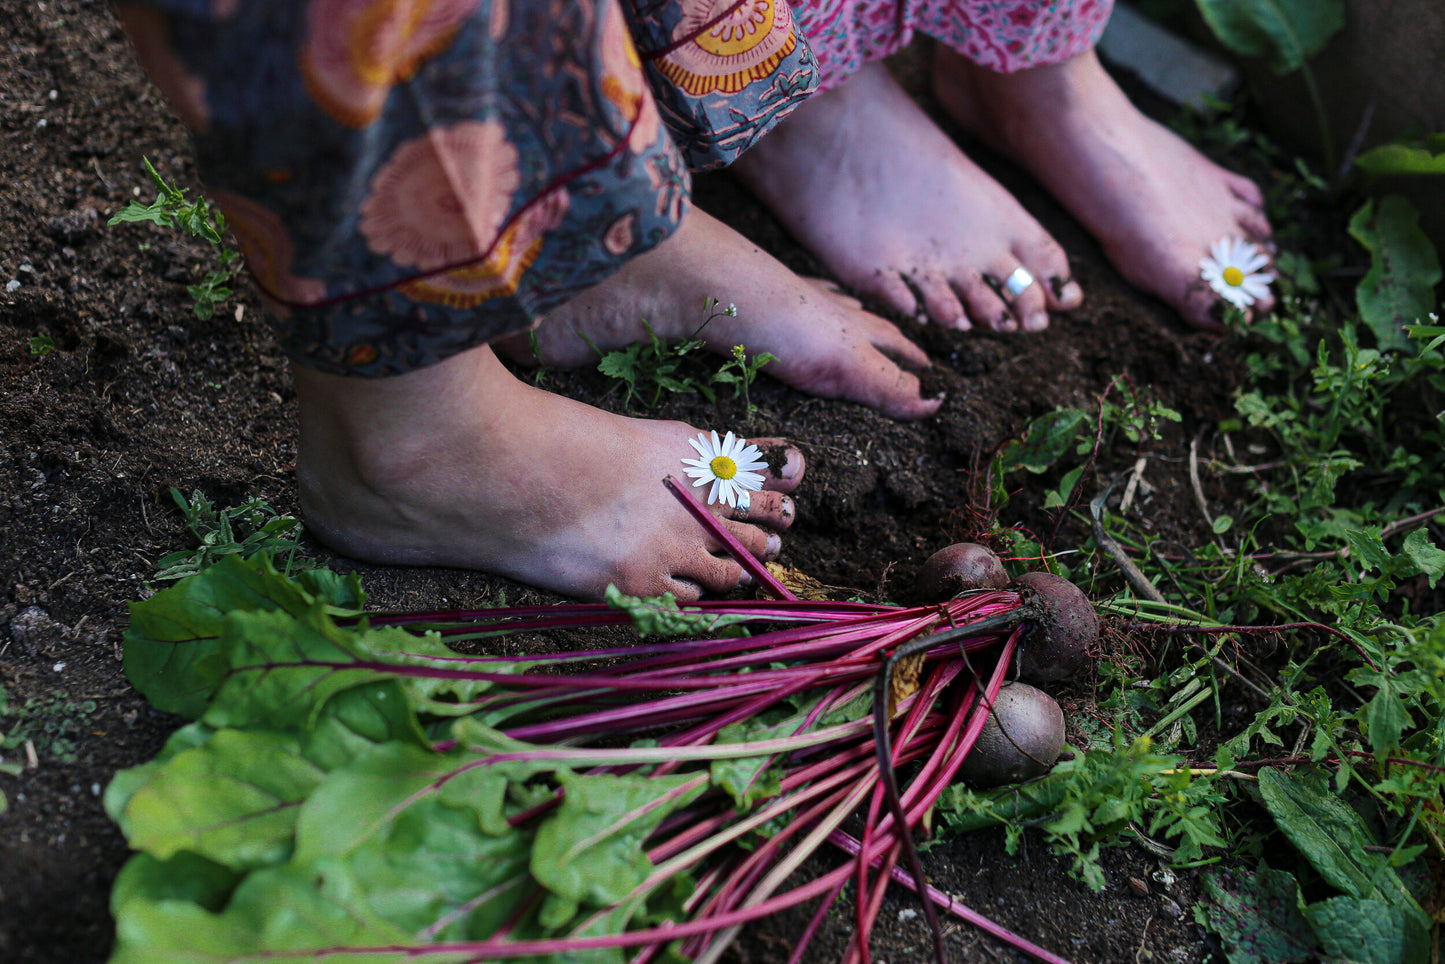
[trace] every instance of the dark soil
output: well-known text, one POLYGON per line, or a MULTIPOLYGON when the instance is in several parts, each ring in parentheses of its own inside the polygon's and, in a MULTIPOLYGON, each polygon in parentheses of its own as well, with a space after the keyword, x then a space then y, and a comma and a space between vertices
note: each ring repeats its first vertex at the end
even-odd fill
MULTIPOLYGON (((11 963, 104 961, 113 938, 107 891, 128 849, 101 809, 100 793, 116 771, 150 759, 178 721, 152 711, 124 679, 119 656, 128 600, 144 597, 158 559, 190 541, 168 490, 201 491, 222 507, 256 494, 283 512, 294 512, 294 396, 287 372, 249 288, 208 323, 194 319, 185 287, 208 257, 208 250, 144 225, 106 226, 107 218, 130 199, 154 197, 141 157, 184 186, 197 184, 184 133, 134 64, 106 5, 88 0, 5 1, 0 153, 0 441, 0 677, 14 720, 28 700, 54 700, 33 760, 23 746, 4 749, 0 786, 10 806, 0 818, 0 958, 11 963), (31 339, 49 339, 55 349, 37 354, 31 339)), ((1185 414, 1151 450, 1150 495, 1131 510, 1145 525, 1189 543, 1205 532, 1186 469, 1189 441, 1226 411, 1235 378, 1211 337, 1185 330, 1166 308, 1126 287, 1083 233, 1025 179, 978 152, 1069 250, 1089 302, 1042 337, 957 334, 900 322, 936 360, 929 382, 950 396, 939 416, 917 423, 897 423, 854 405, 812 399, 765 379, 753 391, 760 410, 750 419, 732 402, 717 410, 692 397, 671 401, 656 415, 799 441, 810 466, 783 561, 826 583, 903 598, 922 560, 943 544, 978 535, 992 520, 979 470, 994 449, 1038 416, 1063 405, 1094 409, 1119 378, 1185 414)), ((1202 961, 1206 938, 1191 920, 1196 891, 1189 875, 1162 885, 1158 860, 1142 849, 1118 849, 1107 856, 1108 887, 1097 895, 1074 881, 1036 839, 1015 857, 1004 854, 1001 833, 943 840, 923 857, 934 883, 1041 945, 1079 962, 1202 961), (1130 876, 1149 883, 1147 895, 1130 889, 1130 876)), ((404 608, 556 600, 530 589, 470 571, 369 568, 311 547, 336 569, 360 568, 375 605, 404 608)), ((801 270, 819 270, 733 182, 716 175, 698 184, 698 202, 801 270)), ((928 936, 907 895, 892 897, 875 936, 875 958, 892 963, 929 960, 928 936)), ((1037 510, 1028 489, 1009 500, 1002 522, 1028 526, 1064 549, 1082 540, 1077 522, 1037 510)), ((745 933, 738 960, 784 961, 800 922, 781 919, 745 933)), ((547 374, 547 387, 605 407, 619 407, 622 396, 600 374, 547 374)), ((966 926, 950 924, 948 940, 957 960, 1013 960, 1013 952, 966 926)), ((850 913, 838 911, 811 958, 833 960, 848 937, 850 913)), ((1067 709, 1088 701, 1088 680, 1052 689, 1067 709)), ((1097 598, 1118 588, 1116 574, 1104 570, 1079 582, 1097 598)), ((1101 470, 1133 465, 1134 451, 1101 452, 1101 470)), ((745 278, 718 296, 744 304, 745 278)))

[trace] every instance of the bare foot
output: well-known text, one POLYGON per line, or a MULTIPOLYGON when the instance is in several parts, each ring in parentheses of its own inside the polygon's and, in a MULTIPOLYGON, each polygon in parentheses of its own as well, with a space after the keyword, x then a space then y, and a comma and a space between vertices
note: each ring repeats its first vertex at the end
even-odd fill
POLYGON ((516 361, 567 369, 597 362, 592 345, 606 352, 645 338, 644 319, 662 338, 690 337, 704 321, 703 306, 708 296, 736 306, 736 317, 715 317, 698 335, 715 351, 726 356, 741 343, 750 355, 767 351, 777 357, 763 372, 811 395, 856 401, 896 418, 919 418, 936 412, 943 399, 920 397, 919 378, 901 366, 920 370, 930 365, 927 355, 884 318, 862 310, 857 301, 798 275, 726 225, 693 208, 673 236, 654 249, 630 261, 621 271, 566 303, 535 328, 536 357, 526 333, 495 342, 496 351, 516 361))
MULTIPOLYGON (((432 565, 481 569, 570 596, 599 599, 610 583, 633 595, 673 593, 683 600, 737 587, 744 573, 661 483, 668 474, 687 482, 682 459, 697 457, 688 441, 699 433, 684 423, 625 418, 534 388, 512 376, 485 345, 422 370, 387 379, 350 379, 293 367, 300 409, 301 433, 297 471, 305 523, 321 541, 350 556, 381 564, 432 565)), ((795 511, 790 492, 804 473, 802 453, 775 440, 758 440, 771 466, 747 513, 714 505, 728 530, 758 558, 774 558, 795 511)))
MULTIPOLYGON (((940 45, 934 59, 934 87, 944 108, 959 123, 1029 170, 1098 240, 1115 267, 1134 285, 1165 300, 1199 328, 1219 329, 1222 303, 1200 277, 1200 263, 1214 241, 1227 237, 1244 237, 1263 243, 1271 235, 1260 190, 1252 181, 1219 167, 1166 128, 1139 112, 1090 51, 1062 63, 1004 75, 984 69, 940 45)), ((1274 301, 1266 297, 1253 310, 1268 312, 1274 301)))
POLYGON ((936 323, 959 329, 979 325, 995 330, 1041 330, 1048 325, 1048 312, 1075 308, 1083 297, 1061 248, 1004 188, 971 162, 914 102, 881 64, 874 62, 837 88, 810 98, 738 160, 731 168, 809 250, 819 257, 842 282, 904 313, 923 312, 936 323), (1025 289, 1011 304, 1000 295, 998 285, 1022 265, 1040 282, 1025 289))

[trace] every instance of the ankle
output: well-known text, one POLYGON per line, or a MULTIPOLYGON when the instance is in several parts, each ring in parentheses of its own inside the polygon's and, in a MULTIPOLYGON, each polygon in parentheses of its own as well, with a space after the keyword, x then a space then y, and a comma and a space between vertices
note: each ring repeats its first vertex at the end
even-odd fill
POLYGON ((407 492, 425 490, 428 478, 445 469, 456 453, 468 451, 495 434, 494 427, 512 404, 512 390, 522 386, 486 348, 478 348, 416 372, 379 379, 355 379, 294 368, 300 427, 296 473, 302 502, 323 516, 335 516, 341 508, 353 510, 368 503, 397 503, 405 501, 407 492))
POLYGON ((932 68, 932 81, 935 93, 955 121, 1005 155, 1016 156, 1064 131, 1076 120, 1085 120, 1091 105, 1106 93, 1100 82, 1112 85, 1092 49, 1062 62, 1037 66, 1012 73, 1001 73, 980 66, 949 49, 940 47, 935 50, 932 68))

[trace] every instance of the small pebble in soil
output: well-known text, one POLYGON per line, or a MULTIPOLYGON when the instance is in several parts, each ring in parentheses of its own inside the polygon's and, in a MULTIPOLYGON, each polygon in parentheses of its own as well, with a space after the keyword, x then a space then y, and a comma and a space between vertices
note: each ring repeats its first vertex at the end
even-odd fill
POLYGON ((1183 914, 1182 908, 1173 899, 1166 897, 1162 897, 1160 904, 1162 912, 1169 917, 1175 919, 1179 919, 1183 914))
POLYGON ((1149 892, 1148 884, 1143 880, 1139 878, 1130 876, 1128 879, 1129 888, 1132 893, 1140 897, 1147 896, 1149 892))

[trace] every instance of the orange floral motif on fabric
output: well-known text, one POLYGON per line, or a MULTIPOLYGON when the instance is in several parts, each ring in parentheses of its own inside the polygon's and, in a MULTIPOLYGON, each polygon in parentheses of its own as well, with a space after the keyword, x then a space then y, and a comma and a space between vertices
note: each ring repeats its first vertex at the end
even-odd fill
POLYGON ((619 111, 624 119, 633 125, 628 144, 631 151, 638 154, 656 142, 661 122, 642 70, 642 64, 618 4, 614 2, 603 3, 603 17, 601 53, 602 73, 600 88, 603 94, 619 111))
POLYGON ((292 274, 294 248, 290 234, 278 215, 245 197, 230 192, 213 191, 213 198, 227 219, 229 230, 237 242, 245 258, 247 269, 266 298, 268 310, 284 315, 288 306, 303 306, 322 302, 327 296, 326 285, 320 280, 292 274))
POLYGON ((315 102, 344 125, 363 127, 378 116, 393 85, 409 79, 424 61, 447 47, 462 22, 475 10, 481 0, 311 0, 307 9, 307 32, 299 64, 308 89, 315 102))
POLYGON ((414 300, 443 305, 453 308, 472 308, 491 298, 511 296, 515 293, 523 273, 535 263, 542 250, 546 233, 560 226, 571 200, 565 189, 557 189, 538 199, 524 213, 505 229, 485 259, 480 262, 404 283, 397 289, 414 300))
POLYGON ((435 128, 397 148, 371 181, 369 195, 362 203, 359 231, 372 251, 385 256, 397 265, 429 271, 476 260, 486 255, 496 241, 521 183, 517 151, 500 122, 488 119, 435 128))
POLYGON ((676 45, 657 59, 656 66, 666 78, 694 97, 718 92, 734 95, 753 82, 764 78, 796 48, 797 41, 791 12, 785 0, 745 0, 730 11, 736 0, 684 0, 684 13, 673 34, 676 45))

